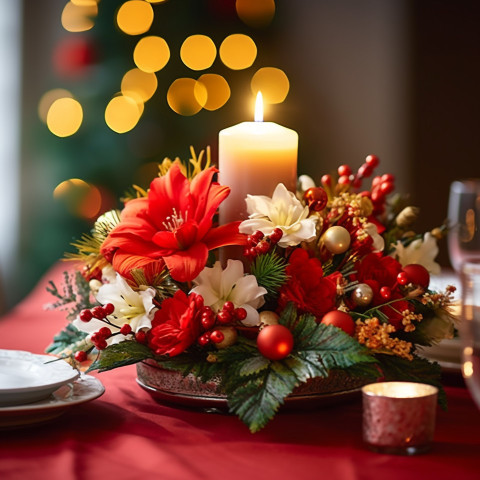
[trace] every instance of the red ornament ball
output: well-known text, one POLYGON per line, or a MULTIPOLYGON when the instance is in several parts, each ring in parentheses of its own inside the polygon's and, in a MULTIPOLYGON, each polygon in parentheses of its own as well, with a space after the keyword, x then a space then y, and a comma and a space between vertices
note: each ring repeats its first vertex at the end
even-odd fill
POLYGON ((318 212, 323 210, 326 206, 328 202, 328 198, 327 194, 323 188, 319 187, 312 187, 307 189, 304 194, 304 198, 310 210, 316 211, 318 212))
POLYGON ((423 288, 428 288, 430 281, 430 275, 427 269, 421 265, 417 264, 409 264, 402 269, 406 274, 410 282, 423 288))
POLYGON ((333 310, 324 315, 324 316, 320 322, 326 325, 332 325, 339 328, 349 335, 353 336, 355 329, 355 324, 352 318, 348 313, 341 311, 337 310, 333 310))
POLYGON ((288 356, 292 350, 294 342, 292 333, 289 329, 282 325, 271 325, 263 328, 259 333, 257 339, 257 346, 261 354, 265 357, 271 360, 279 360, 288 356))

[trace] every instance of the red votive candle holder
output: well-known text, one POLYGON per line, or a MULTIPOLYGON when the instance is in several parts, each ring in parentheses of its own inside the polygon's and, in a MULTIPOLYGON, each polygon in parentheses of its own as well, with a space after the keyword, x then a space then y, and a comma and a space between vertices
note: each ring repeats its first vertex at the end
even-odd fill
POLYGON ((381 453, 404 455, 412 455, 426 452, 430 449, 434 434, 438 389, 431 385, 409 382, 383 382, 367 385, 362 388, 363 408, 363 439, 367 447, 371 450, 381 453))

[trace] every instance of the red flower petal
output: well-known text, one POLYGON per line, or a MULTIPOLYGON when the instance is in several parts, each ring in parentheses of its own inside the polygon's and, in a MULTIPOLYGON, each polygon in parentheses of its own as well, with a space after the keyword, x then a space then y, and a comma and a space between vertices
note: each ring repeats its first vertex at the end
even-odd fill
POLYGON ((208 258, 208 249, 206 245, 202 243, 196 243, 187 250, 179 251, 171 255, 163 258, 170 272, 171 277, 176 281, 185 282, 191 281, 201 272, 205 265, 208 258))

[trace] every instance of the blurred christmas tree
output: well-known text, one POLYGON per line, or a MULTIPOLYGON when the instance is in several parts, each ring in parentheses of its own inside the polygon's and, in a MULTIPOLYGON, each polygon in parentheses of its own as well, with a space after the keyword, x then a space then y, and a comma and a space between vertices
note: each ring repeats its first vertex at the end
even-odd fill
MULTIPOLYGON (((21 261, 12 304, 30 290, 40 275, 68 250, 70 243, 89 227, 99 214, 118 205, 117 198, 133 183, 146 188, 156 172, 156 164, 165 157, 189 159, 191 144, 198 152, 210 144, 215 162, 218 130, 253 117, 254 92, 261 89, 266 103, 283 103, 289 90, 289 82, 278 61, 275 45, 280 31, 281 13, 273 0, 71 0, 63 8, 59 29, 64 29, 52 51, 51 87, 39 101, 39 114, 44 124, 35 123, 27 137, 35 146, 35 156, 27 167, 20 251, 21 261)), ((281 120, 282 108, 276 107, 275 120, 281 120)))

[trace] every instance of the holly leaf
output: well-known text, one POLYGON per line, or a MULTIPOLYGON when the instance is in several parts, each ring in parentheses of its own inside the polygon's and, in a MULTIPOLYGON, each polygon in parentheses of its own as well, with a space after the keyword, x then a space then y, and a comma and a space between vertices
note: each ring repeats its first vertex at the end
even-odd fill
POLYGON ((87 371, 88 372, 96 370, 102 372, 128 365, 137 363, 148 358, 153 358, 155 357, 152 351, 146 345, 133 341, 127 341, 129 340, 111 345, 100 352, 98 357, 91 365, 87 371))

